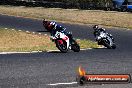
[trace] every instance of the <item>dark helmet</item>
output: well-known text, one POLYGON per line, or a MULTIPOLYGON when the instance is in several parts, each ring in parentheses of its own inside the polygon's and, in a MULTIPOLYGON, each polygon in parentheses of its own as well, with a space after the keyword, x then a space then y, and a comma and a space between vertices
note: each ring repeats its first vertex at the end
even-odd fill
POLYGON ((48 25, 49 21, 45 21, 47 20, 45 18, 43 21, 43 26, 46 27, 48 25))
POLYGON ((100 27, 98 25, 94 25, 93 28, 95 30, 96 30, 100 27))
POLYGON ((48 32, 52 31, 54 23, 53 25, 53 22, 49 21, 47 21, 44 19, 43 21, 43 25, 47 31, 50 31, 48 32))

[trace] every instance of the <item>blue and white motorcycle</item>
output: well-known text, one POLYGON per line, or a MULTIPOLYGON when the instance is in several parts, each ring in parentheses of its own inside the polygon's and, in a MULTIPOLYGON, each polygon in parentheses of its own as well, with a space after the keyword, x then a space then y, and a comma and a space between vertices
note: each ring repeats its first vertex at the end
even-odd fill
POLYGON ((109 49, 115 49, 116 47, 116 45, 112 36, 112 35, 104 32, 100 32, 100 34, 96 37, 96 41, 97 40, 99 45, 103 45, 109 49))

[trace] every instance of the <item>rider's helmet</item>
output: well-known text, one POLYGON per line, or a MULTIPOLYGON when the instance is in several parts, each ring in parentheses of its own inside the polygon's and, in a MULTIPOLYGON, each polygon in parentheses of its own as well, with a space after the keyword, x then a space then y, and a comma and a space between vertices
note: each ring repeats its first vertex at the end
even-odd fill
POLYGON ((52 28, 54 28, 56 24, 56 23, 57 22, 53 21, 49 23, 51 24, 47 25, 52 28))
POLYGON ((48 22, 48 21, 45 20, 47 19, 43 19, 43 26, 46 27, 48 22))
POLYGON ((51 31, 54 27, 56 23, 54 22, 46 21, 44 18, 43 23, 43 25, 45 28, 46 29, 49 31, 51 31))
POLYGON ((94 25, 93 27, 94 31, 98 30, 99 26, 98 25, 94 25))
POLYGON ((45 28, 46 29, 49 31, 48 28, 48 24, 50 24, 50 21, 48 21, 44 19, 43 21, 43 25, 45 28))

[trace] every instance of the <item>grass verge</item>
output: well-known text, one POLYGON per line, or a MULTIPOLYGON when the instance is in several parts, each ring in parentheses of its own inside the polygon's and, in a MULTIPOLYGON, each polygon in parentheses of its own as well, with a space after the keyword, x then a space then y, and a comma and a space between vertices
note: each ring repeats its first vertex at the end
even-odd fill
POLYGON ((121 27, 126 28, 130 28, 131 30, 132 26, 132 22, 131 18, 132 20, 132 15, 131 13, 123 12, 106 11, 100 11, 102 10, 98 11, 86 10, 70 9, 52 8, 34 7, 24 7, 8 6, 0 6, 0 13, 2 14, 6 14, 10 15, 26 17, 33 18, 41 19, 45 18, 51 20, 63 21, 70 22, 78 23, 91 24, 98 24, 108 26, 121 27))
MULTIPOLYGON (((25 52, 38 51, 42 51, 55 50, 57 49, 55 45, 50 39, 48 35, 45 35, 41 34, 41 35, 37 33, 33 34, 34 33, 29 33, 21 31, 15 30, 7 29, 0 27, 0 52, 25 52)), ((77 40, 81 47, 82 48, 96 48, 99 46, 96 43, 89 40, 77 40)))

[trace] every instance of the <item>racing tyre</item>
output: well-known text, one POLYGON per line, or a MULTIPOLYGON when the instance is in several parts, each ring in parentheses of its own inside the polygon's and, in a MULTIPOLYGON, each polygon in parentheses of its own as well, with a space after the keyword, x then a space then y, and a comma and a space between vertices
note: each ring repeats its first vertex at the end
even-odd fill
POLYGON ((109 49, 113 48, 111 47, 108 40, 106 39, 104 39, 103 42, 104 42, 104 46, 108 48, 109 49))
POLYGON ((67 43, 63 40, 61 39, 59 39, 55 41, 56 45, 56 46, 61 52, 66 53, 68 51, 67 47, 67 43))
POLYGON ((73 50, 75 52, 79 52, 80 51, 80 47, 78 43, 73 39, 72 38, 71 50, 73 50))
POLYGON ((72 50, 75 52, 79 52, 80 50, 80 46, 77 44, 73 44, 72 46, 72 50))
POLYGON ((112 49, 116 49, 116 45, 114 43, 112 46, 112 49))

